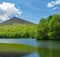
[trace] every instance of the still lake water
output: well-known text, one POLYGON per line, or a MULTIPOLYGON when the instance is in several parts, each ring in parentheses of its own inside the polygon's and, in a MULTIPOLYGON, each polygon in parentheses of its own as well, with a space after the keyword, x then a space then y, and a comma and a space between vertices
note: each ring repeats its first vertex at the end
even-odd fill
POLYGON ((28 54, 24 56, 21 57, 60 57, 60 41, 37 41, 34 39, 0 39, 0 43, 10 43, 23 44, 25 45, 37 47, 37 50, 35 52, 28 55, 28 54))

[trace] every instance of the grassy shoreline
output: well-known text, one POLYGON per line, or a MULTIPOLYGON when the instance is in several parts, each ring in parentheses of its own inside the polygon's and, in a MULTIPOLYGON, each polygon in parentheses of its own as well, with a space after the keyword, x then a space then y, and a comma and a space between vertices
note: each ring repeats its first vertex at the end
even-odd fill
POLYGON ((28 54, 34 52, 35 48, 31 46, 24 45, 20 44, 12 44, 0 43, 0 53, 5 54, 3 53, 8 54, 10 53, 15 54, 28 54))

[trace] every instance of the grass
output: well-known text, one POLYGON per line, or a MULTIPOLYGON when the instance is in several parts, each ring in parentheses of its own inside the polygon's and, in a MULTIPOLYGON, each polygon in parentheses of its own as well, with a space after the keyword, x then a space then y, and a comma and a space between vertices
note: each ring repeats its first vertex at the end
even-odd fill
POLYGON ((34 47, 26 46, 28 45, 16 44, 8 44, 0 43, 0 52, 5 53, 9 53, 10 52, 15 53, 19 53, 24 54, 25 53, 29 53, 33 52, 35 48, 34 47))

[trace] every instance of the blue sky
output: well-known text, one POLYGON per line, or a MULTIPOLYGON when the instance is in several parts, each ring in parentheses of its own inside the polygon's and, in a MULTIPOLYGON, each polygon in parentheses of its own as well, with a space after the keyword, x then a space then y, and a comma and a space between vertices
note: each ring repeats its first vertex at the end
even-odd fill
MULTIPOLYGON (((41 18, 48 17, 49 15, 56 14, 60 14, 60 0, 0 0, 0 4, 2 4, 4 2, 11 3, 15 5, 17 7, 15 8, 20 8, 20 9, 23 13, 22 12, 21 16, 17 16, 20 18, 27 20, 31 22, 38 23, 41 18)), ((14 16, 13 14, 12 16, 14 16)), ((11 18, 11 15, 10 16, 11 18)), ((2 18, 3 18, 3 17, 2 16, 2 18)))

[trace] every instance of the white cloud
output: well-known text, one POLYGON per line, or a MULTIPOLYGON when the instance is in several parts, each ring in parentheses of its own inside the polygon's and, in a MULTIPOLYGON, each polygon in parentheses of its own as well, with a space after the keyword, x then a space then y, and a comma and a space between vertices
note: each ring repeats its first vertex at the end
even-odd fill
POLYGON ((50 8, 55 6, 55 2, 53 1, 49 3, 48 3, 47 7, 49 7, 50 8))
POLYGON ((14 15, 18 16, 19 15, 20 16, 22 12, 20 9, 15 7, 15 4, 6 2, 2 2, 4 3, 0 4, 0 20, 1 20, 5 21, 9 19, 8 17, 14 14, 14 15))
POLYGON ((52 1, 47 4, 48 9, 49 8, 52 8, 56 6, 56 5, 60 5, 60 0, 55 0, 57 1, 52 1))
POLYGON ((51 10, 55 10, 59 8, 58 7, 55 7, 51 10))

